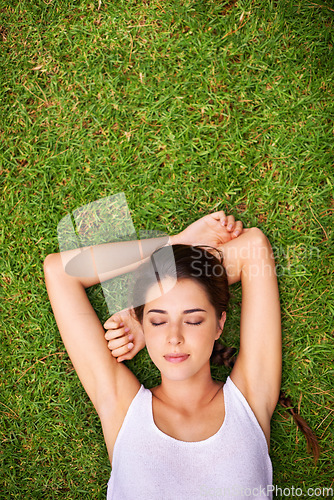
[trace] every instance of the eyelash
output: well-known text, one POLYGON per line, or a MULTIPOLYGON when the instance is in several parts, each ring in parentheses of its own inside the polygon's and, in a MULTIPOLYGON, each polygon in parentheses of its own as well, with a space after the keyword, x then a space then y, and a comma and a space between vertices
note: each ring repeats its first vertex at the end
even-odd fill
MULTIPOLYGON (((186 324, 196 326, 200 325, 203 322, 201 321, 193 323, 187 322, 186 323, 186 324)), ((165 322, 157 323, 152 322, 150 323, 154 326, 159 326, 165 324, 165 322)))

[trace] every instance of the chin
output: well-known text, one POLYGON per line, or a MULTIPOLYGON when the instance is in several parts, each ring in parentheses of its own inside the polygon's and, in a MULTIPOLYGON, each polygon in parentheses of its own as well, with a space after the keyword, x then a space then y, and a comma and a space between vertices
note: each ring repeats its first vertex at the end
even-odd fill
POLYGON ((189 380, 197 376, 201 370, 192 370, 188 368, 190 367, 176 367, 176 369, 173 365, 170 369, 166 369, 165 367, 162 369, 158 367, 162 378, 166 380, 177 382, 177 381, 182 382, 189 380))

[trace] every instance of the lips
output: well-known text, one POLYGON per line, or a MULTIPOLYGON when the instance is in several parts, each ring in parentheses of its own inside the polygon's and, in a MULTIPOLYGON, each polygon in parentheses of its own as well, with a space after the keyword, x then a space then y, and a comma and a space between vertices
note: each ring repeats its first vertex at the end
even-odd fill
POLYGON ((180 363, 188 359, 189 355, 190 354, 180 353, 171 353, 164 356, 165 360, 172 363, 180 363))

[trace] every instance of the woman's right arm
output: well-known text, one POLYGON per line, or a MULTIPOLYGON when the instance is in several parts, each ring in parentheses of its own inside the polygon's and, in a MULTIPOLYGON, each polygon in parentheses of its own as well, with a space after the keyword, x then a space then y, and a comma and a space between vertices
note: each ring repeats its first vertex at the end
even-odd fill
MULTIPOLYGON (((101 418, 106 413, 115 415, 125 407, 129 405, 139 388, 140 383, 128 368, 114 359, 106 344, 104 336, 105 332, 88 298, 84 288, 94 284, 94 279, 87 279, 68 275, 64 270, 61 254, 51 254, 46 257, 44 264, 44 270, 47 289, 51 304, 62 339, 76 371, 87 393, 101 418)), ((95 284, 99 281, 96 277, 95 284)))

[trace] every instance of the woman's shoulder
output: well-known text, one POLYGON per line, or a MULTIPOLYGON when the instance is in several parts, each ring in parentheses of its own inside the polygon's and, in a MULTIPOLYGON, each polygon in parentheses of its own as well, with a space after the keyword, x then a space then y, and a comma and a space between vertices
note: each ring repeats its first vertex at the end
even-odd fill
POLYGON ((230 391, 238 401, 244 408, 248 414, 260 428, 264 435, 269 449, 270 437, 270 417, 269 417, 265 407, 261 402, 247 393, 244 386, 240 384, 238 378, 234 377, 233 374, 226 380, 224 392, 230 391))
POLYGON ((118 435, 130 410, 134 405, 134 404, 143 394, 147 395, 147 391, 149 392, 138 380, 138 384, 134 385, 132 391, 127 391, 123 398, 119 398, 119 402, 115 405, 111 405, 105 404, 99 414, 102 426, 106 444, 111 463, 115 443, 118 435))

